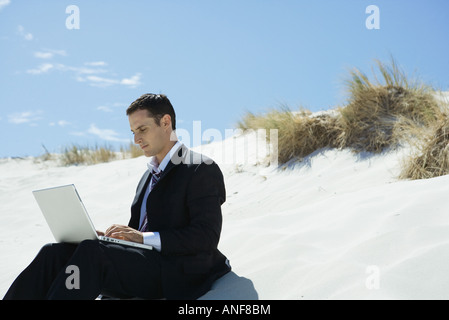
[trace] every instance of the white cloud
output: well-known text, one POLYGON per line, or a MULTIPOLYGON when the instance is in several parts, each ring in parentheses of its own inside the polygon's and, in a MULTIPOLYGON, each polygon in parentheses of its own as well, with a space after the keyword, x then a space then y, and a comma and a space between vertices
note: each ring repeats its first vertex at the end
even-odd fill
POLYGON ((47 73, 50 70, 54 68, 54 65, 50 63, 45 63, 43 64, 42 64, 35 69, 31 69, 27 70, 27 73, 36 75, 37 74, 47 73))
POLYGON ((65 50, 59 50, 49 49, 45 49, 46 52, 49 52, 55 54, 53 55, 67 56, 67 54, 65 50))
POLYGON ((63 120, 59 120, 59 121, 55 123, 56 122, 52 122, 48 124, 51 126, 53 126, 57 125, 61 127, 66 127, 64 126, 70 125, 70 122, 63 120))
MULTIPOLYGON (((27 70, 27 73, 32 74, 40 74, 45 73, 51 70, 56 70, 64 72, 73 72, 77 74, 77 75, 90 74, 106 73, 108 70, 101 69, 82 67, 73 67, 58 63, 58 64, 47 63, 43 63, 34 69, 27 70)), ((39 53, 40 58, 43 58, 47 55, 44 53, 39 53)), ((84 78, 80 78, 81 81, 84 78)), ((47 57, 50 58, 50 56, 47 57)))
POLYGON ((130 78, 126 78, 122 79, 120 83, 127 86, 134 87, 135 87, 141 84, 140 79, 142 74, 138 73, 137 74, 133 76, 130 78))
POLYGON ((57 122, 58 125, 62 127, 64 127, 70 124, 70 122, 63 120, 61 120, 57 122))
POLYGON ((106 112, 113 112, 115 108, 122 108, 122 109, 127 107, 127 104, 122 103, 118 102, 115 102, 115 103, 98 106, 97 109, 98 110, 106 112))
POLYGON ((88 82, 90 86, 99 87, 108 87, 114 85, 122 85, 130 87, 135 87, 141 84, 140 80, 141 76, 141 74, 139 73, 129 78, 118 79, 107 77, 100 77, 95 75, 91 75, 86 77, 77 77, 78 82, 88 82))
POLYGON ((50 59, 54 57, 55 55, 66 56, 67 54, 65 50, 59 50, 45 49, 42 51, 38 51, 34 53, 34 55, 36 58, 45 59, 50 59))
POLYGON ((88 62, 84 63, 84 65, 91 66, 106 66, 107 64, 106 62, 102 61, 97 61, 95 62, 88 62))
POLYGON ((75 67, 69 66, 62 64, 57 64, 56 67, 58 70, 63 71, 71 71, 79 75, 82 74, 92 74, 105 73, 108 71, 104 69, 93 68, 81 67, 75 67))
POLYGON ((107 87, 119 83, 119 81, 115 79, 108 78, 96 76, 88 76, 84 79, 88 81, 91 86, 102 87, 107 87))
POLYGON ((100 129, 93 124, 91 124, 91 125, 87 132, 91 134, 95 135, 104 140, 109 141, 125 142, 129 142, 129 139, 125 139, 121 138, 118 137, 118 133, 111 129, 100 129))
MULTIPOLYGON (((107 63, 103 61, 96 61, 92 62, 85 62, 84 66, 74 67, 59 63, 44 63, 33 69, 25 71, 29 74, 37 75, 49 72, 51 70, 56 70, 64 72, 74 72, 74 78, 79 82, 85 82, 91 86, 104 88, 115 85, 120 85, 132 88, 141 85, 141 73, 137 73, 131 77, 119 79, 114 76, 110 76, 110 71, 104 68, 100 68, 107 66, 107 63), (100 76, 97 74, 104 74, 105 76, 100 76)), ((50 59, 57 55, 65 56, 66 54, 65 50, 56 50, 44 49, 46 50, 34 52, 34 57, 41 59, 50 59)), ((102 111, 106 111, 104 107, 102 111)))
POLYGON ((37 121, 43 118, 39 115, 41 115, 43 111, 28 111, 24 112, 16 113, 8 115, 8 122, 15 124, 21 124, 28 123, 32 125, 37 121))
POLYGON ((47 52, 35 52, 34 55, 36 58, 45 59, 50 59, 54 56, 53 53, 47 52))
POLYGON ((97 110, 103 111, 106 112, 113 112, 112 108, 111 108, 107 106, 99 106, 98 108, 97 106, 97 110))
POLYGON ((29 41, 33 39, 33 35, 30 33, 25 31, 25 28, 21 25, 19 25, 17 31, 18 29, 18 34, 24 38, 25 40, 29 41))
POLYGON ((0 10, 1 10, 5 7, 10 4, 10 0, 0 0, 0 10))

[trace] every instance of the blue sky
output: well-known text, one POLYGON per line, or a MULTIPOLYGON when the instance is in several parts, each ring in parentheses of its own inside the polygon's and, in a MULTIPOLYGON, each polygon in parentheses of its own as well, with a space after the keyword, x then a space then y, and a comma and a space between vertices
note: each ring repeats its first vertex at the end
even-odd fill
POLYGON ((374 58, 387 62, 391 54, 408 74, 419 74, 421 79, 443 90, 449 90, 449 20, 449 2, 445 0, 412 1, 400 0, 321 0, 311 1, 289 0, 171 0, 147 1, 139 0, 81 1, 45 0, 0 0, 0 157, 39 155, 44 152, 43 145, 51 152, 60 152, 63 147, 74 143, 84 145, 127 144, 132 138, 125 112, 128 105, 142 94, 150 92, 167 94, 176 109, 178 127, 193 133, 193 122, 201 120, 201 130, 216 129, 225 134, 225 130, 233 128, 245 111, 260 112, 285 104, 296 110, 301 106, 314 111, 325 110, 345 103, 343 80, 347 77, 348 68, 357 67, 369 74, 374 58), (379 7, 379 29, 368 29, 365 23, 370 14, 365 11, 370 4, 379 7), (65 11, 70 4, 79 7, 79 29, 67 29, 66 20, 71 14, 65 11))

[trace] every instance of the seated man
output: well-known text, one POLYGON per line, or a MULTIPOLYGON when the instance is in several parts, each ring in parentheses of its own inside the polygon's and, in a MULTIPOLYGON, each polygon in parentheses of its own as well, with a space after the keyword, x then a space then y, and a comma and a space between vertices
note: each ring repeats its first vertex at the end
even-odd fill
POLYGON ((221 205, 225 200, 225 188, 222 174, 218 166, 210 159, 188 149, 177 140, 175 132, 176 127, 175 112, 168 98, 164 95, 144 94, 130 105, 127 111, 131 130, 134 135, 134 142, 139 145, 147 157, 151 157, 147 170, 138 184, 136 195, 131 207, 131 216, 128 226, 114 224, 104 232, 97 232, 107 236, 151 245, 155 250, 149 250, 92 240, 85 240, 77 245, 64 243, 45 245, 33 261, 17 278, 6 293, 4 299, 94 299, 101 294, 118 298, 173 299, 196 299, 208 291, 215 280, 230 271, 229 261, 217 248, 220 236, 222 223, 221 205), (67 288, 66 268, 71 265, 77 266, 79 271, 79 289, 67 288))

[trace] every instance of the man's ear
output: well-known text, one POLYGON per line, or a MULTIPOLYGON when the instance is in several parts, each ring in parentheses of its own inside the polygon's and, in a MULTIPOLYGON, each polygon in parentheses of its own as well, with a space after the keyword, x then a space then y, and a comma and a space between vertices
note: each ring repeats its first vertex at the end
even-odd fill
POLYGON ((169 127, 171 128, 171 116, 169 114, 165 114, 161 119, 160 123, 164 128, 169 127))

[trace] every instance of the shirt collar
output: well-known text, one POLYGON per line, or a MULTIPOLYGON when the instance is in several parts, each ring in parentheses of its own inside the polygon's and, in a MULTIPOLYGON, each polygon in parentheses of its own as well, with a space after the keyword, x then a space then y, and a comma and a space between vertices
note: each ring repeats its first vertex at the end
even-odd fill
POLYGON ((149 163, 148 161, 147 166, 150 171, 154 171, 157 174, 161 173, 165 169, 173 155, 174 154, 175 154, 182 145, 181 141, 177 141, 164 158, 160 164, 158 163, 156 158, 155 156, 151 157, 149 163))

